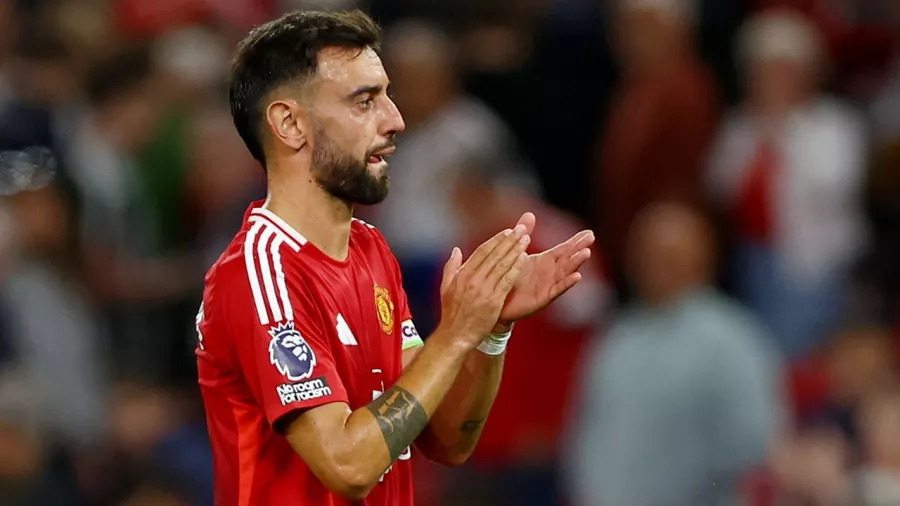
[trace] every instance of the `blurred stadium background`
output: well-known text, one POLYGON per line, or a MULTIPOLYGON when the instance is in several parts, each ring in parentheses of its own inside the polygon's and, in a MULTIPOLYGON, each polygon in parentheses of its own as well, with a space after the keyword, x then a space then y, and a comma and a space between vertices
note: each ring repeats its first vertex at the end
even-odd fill
POLYGON ((511 344, 503 386, 477 455, 465 467, 444 470, 418 460, 418 493, 422 505, 776 506, 900 506, 900 115, 900 2, 880 0, 0 0, 0 506, 211 506, 211 462, 195 377, 193 324, 205 271, 230 239, 249 200, 264 196, 264 178, 232 128, 223 84, 231 49, 250 27, 289 9, 361 7, 386 27, 384 59, 408 128, 392 161, 392 193, 386 204, 359 212, 382 229, 400 258, 418 326, 424 335, 434 326, 439 269, 453 245, 470 246, 530 209, 539 217, 534 247, 551 245, 577 228, 591 226, 601 239, 583 283, 542 315, 521 323, 511 344))

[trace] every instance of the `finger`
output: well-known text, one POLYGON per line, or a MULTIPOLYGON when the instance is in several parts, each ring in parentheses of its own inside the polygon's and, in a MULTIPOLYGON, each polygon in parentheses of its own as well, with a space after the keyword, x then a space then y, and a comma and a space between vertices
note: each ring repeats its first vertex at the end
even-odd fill
POLYGON ((517 225, 525 225, 525 233, 529 235, 533 233, 536 223, 536 218, 534 214, 530 212, 525 212, 520 218, 517 223, 517 225))
POLYGON ((580 249, 589 247, 595 242, 595 237, 592 231, 588 230, 584 230, 576 234, 565 243, 565 248, 560 249, 564 256, 580 249))
POLYGON ((580 269, 591 256, 591 250, 586 248, 576 252, 568 258, 561 260, 557 265, 558 272, 560 272, 564 275, 570 274, 580 269))
POLYGON ((505 229, 480 245, 462 266, 468 270, 474 270, 478 269, 493 250, 500 244, 502 244, 503 240, 514 234, 513 229, 505 229))
POLYGON ((516 234, 495 249, 493 253, 486 259, 479 271, 479 275, 483 276, 484 281, 488 286, 492 290, 500 279, 512 266, 520 254, 524 253, 531 239, 528 235, 516 236, 525 228, 521 225, 516 225, 516 234))
POLYGON ((525 226, 521 224, 517 224, 513 229, 513 233, 496 246, 483 262, 478 271, 483 277, 487 277, 503 259, 515 249, 519 248, 521 252, 530 242, 530 236, 525 234, 525 226))
POLYGON ((596 237, 593 231, 587 230, 575 235, 576 237, 581 236, 574 243, 572 247, 574 250, 585 248, 589 248, 595 243, 596 237))
POLYGON ((444 294, 451 284, 461 266, 462 258, 462 253, 458 247, 454 247, 449 258, 444 267, 440 290, 440 294, 444 294))
POLYGON ((505 270, 497 281, 494 290, 494 296, 504 301, 516 283, 527 259, 527 255, 523 250, 518 256, 514 257, 514 260, 509 269, 505 270))
POLYGON ((575 272, 570 274, 553 285, 550 290, 550 302, 554 301, 573 287, 583 278, 580 272, 575 272))
POLYGON ((595 237, 592 231, 588 230, 584 230, 572 236, 571 238, 549 250, 551 256, 555 259, 566 257, 571 252, 576 251, 582 248, 589 247, 594 243, 595 237))

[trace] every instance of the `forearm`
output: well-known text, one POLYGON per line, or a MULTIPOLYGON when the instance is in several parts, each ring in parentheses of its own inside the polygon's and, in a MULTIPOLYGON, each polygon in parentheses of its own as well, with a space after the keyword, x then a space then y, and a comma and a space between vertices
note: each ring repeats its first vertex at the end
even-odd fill
POLYGON ((492 356, 475 349, 468 354, 462 369, 450 388, 443 402, 434 414, 425 430, 416 440, 416 447, 431 460, 447 465, 462 465, 474 450, 499 389, 505 354, 492 356))
POLYGON ((413 442, 422 431, 447 394, 464 363, 468 351, 443 336, 433 335, 405 371, 397 383, 368 405, 349 413, 342 430, 334 439, 333 445, 338 448, 331 454, 338 458, 329 468, 347 470, 342 474, 344 483, 349 483, 353 489, 368 491, 389 467, 413 442))

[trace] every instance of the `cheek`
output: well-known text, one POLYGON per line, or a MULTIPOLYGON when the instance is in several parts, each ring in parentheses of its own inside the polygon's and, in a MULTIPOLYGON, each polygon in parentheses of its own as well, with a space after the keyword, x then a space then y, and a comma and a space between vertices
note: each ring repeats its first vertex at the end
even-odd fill
POLYGON ((361 159, 374 146, 376 130, 374 116, 358 114, 353 116, 345 122, 326 124, 324 131, 333 147, 340 151, 361 159))

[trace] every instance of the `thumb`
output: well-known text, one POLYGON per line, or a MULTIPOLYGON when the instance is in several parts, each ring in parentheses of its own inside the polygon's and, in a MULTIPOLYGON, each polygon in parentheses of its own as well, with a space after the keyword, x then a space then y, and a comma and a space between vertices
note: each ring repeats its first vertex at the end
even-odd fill
POLYGON ((462 261, 462 252, 458 247, 454 247, 449 258, 444 267, 443 275, 441 285, 441 292, 442 294, 446 292, 456 275, 457 271, 460 269, 462 261))

